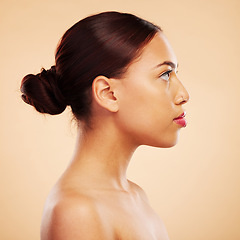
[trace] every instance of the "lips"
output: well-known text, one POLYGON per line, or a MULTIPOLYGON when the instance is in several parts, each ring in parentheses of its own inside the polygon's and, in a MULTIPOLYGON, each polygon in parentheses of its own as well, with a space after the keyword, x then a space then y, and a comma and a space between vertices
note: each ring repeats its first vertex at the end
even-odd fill
POLYGON ((174 119, 182 118, 186 116, 186 112, 184 111, 183 113, 176 118, 174 119))
POLYGON ((183 113, 176 118, 173 119, 174 122, 182 127, 186 127, 187 123, 186 119, 184 118, 186 114, 185 110, 183 113))

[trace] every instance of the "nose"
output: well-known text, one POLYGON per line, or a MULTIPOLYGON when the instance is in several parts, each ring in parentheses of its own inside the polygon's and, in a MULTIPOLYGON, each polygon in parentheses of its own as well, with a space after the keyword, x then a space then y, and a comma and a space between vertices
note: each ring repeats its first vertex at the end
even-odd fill
POLYGON ((187 103, 189 101, 190 97, 188 92, 180 81, 181 80, 178 80, 179 84, 178 90, 175 98, 175 104, 180 105, 187 103))

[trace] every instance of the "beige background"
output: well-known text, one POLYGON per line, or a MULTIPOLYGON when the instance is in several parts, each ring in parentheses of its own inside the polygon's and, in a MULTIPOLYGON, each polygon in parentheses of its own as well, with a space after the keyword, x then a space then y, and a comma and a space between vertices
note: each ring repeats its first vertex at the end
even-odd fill
POLYGON ((54 62, 54 52, 58 41, 67 28, 87 15, 107 10, 114 10, 130 12, 152 21, 161 26, 175 49, 180 64, 179 74, 191 96, 190 102, 186 105, 188 124, 187 128, 182 130, 178 145, 170 149, 159 149, 148 147, 140 147, 133 158, 128 171, 129 178, 137 183, 145 189, 153 206, 165 222, 171 240, 240 240, 240 234, 240 126, 239 101, 240 79, 239 75, 240 53, 240 0, 173 0, 169 1, 153 0, 144 1, 140 0, 131 1, 95 0, 82 1, 78 0, 39 1, 27 0, 0 0, 0 79, 1 83, 0 106, 1 113, 0 124, 1 163, 0 174, 0 240, 28 240, 39 239, 39 229, 44 201, 51 187, 68 163, 74 148, 76 133, 74 125, 70 123, 71 115, 69 110, 58 116, 42 116, 20 100, 19 82, 26 73, 38 73, 41 67, 49 68, 54 62))

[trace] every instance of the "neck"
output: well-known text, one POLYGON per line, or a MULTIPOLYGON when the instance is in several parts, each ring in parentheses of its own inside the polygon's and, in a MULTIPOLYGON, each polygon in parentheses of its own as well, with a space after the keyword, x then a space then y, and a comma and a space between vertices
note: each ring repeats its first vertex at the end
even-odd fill
POLYGON ((124 137, 112 124, 105 124, 104 127, 98 127, 84 131, 79 130, 75 154, 71 162, 67 172, 71 171, 71 175, 77 176, 81 182, 87 183, 92 188, 98 188, 115 189, 128 191, 129 186, 126 175, 127 168, 132 155, 137 147, 129 142, 126 136, 124 137))

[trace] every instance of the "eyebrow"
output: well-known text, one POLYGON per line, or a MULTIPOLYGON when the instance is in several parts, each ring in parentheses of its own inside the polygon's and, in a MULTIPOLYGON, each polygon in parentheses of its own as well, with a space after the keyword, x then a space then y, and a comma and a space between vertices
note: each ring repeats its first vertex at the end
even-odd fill
POLYGON ((157 68, 163 65, 167 65, 173 67, 171 68, 176 69, 176 67, 179 67, 178 66, 178 63, 177 66, 174 64, 176 63, 174 63, 170 61, 165 61, 155 66, 155 68, 157 68))

